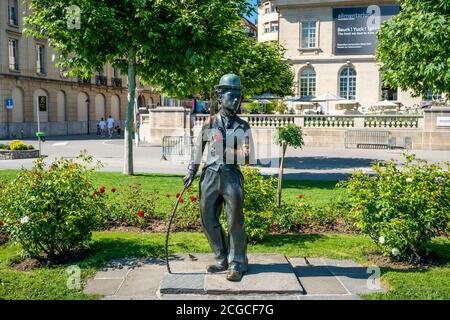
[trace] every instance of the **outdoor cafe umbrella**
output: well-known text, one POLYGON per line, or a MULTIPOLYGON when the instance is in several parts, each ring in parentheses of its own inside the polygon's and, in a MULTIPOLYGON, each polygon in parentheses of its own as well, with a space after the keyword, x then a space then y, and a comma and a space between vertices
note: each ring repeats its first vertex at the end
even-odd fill
POLYGON ((373 107, 390 108, 397 107, 397 104, 391 101, 385 100, 379 102, 372 106, 375 106, 373 107))
POLYGON ((259 104, 268 105, 266 104, 271 104, 271 101, 270 101, 266 99, 263 99, 259 100, 255 100, 254 102, 259 104))
POLYGON ((327 104, 327 113, 328 111, 328 102, 331 101, 338 101, 347 100, 343 98, 330 93, 331 92, 327 92, 327 93, 312 99, 311 100, 311 101, 318 102, 326 102, 327 104))

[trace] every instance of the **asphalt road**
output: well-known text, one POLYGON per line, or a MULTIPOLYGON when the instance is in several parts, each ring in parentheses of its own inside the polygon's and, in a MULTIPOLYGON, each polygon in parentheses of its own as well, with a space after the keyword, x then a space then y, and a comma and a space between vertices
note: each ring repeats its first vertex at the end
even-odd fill
MULTIPOLYGON (((402 160, 403 150, 324 148, 314 148, 294 149, 287 150, 284 179, 323 180, 339 180, 344 179, 357 169, 367 172, 371 172, 371 164, 376 160, 402 160)), ((84 149, 97 160, 101 161, 106 166, 100 170, 122 172, 124 155, 123 146, 123 139, 118 138, 112 139, 100 139, 95 136, 88 137, 84 136, 65 136, 51 138, 42 144, 42 154, 47 156, 48 161, 61 157, 70 158, 76 157, 84 149)), ((139 147, 134 147, 134 172, 174 174, 185 175, 187 163, 179 158, 175 159, 161 160, 161 148, 141 142, 139 147)), ((414 151, 413 153, 419 158, 428 160, 432 163, 450 161, 450 151, 414 151)), ((262 174, 276 174, 278 170, 277 154, 270 156, 258 156, 262 174)), ((33 159, 25 159, 21 160, 0 160, 0 169, 19 169, 23 167, 28 168, 32 166, 33 159)), ((37 140, 23 140, 27 144, 38 146, 37 140)), ((1 144, 9 141, 0 141, 1 144)))

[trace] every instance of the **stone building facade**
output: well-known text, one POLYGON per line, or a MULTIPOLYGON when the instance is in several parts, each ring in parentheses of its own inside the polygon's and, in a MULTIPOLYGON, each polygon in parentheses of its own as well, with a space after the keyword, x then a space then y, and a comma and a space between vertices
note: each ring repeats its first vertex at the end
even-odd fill
MULTIPOLYGON (((37 114, 39 109, 39 121, 42 129, 48 136, 57 135, 80 134, 95 133, 97 124, 101 117, 106 118, 111 115, 123 128, 127 101, 127 77, 120 74, 118 70, 109 65, 105 65, 103 71, 98 72, 90 79, 86 80, 70 77, 65 77, 61 71, 56 65, 57 53, 48 45, 47 41, 39 40, 24 34, 23 29, 23 17, 29 13, 29 8, 21 0, 1 0, 0 5, 0 57, 0 138, 17 138, 34 136, 37 129, 37 114), (7 105, 12 104, 12 109, 7 109, 7 105)), ((151 87, 138 85, 137 94, 138 107, 142 109, 160 102, 160 96, 154 93, 151 87)))
MULTIPOLYGON (((259 41, 279 41, 287 50, 285 55, 292 63, 295 74, 295 93, 306 100, 322 95, 328 92, 359 104, 362 108, 368 108, 382 100, 389 100, 400 105, 411 107, 421 104, 422 97, 412 97, 411 93, 384 86, 381 79, 380 66, 374 54, 376 43, 376 32, 379 28, 380 23, 398 13, 399 7, 395 0, 376 0, 372 1, 362 0, 276 0, 272 1, 259 1, 259 41), (271 28, 273 21, 277 21, 276 26, 277 30, 271 28)), ((336 102, 330 102, 327 108, 328 113, 336 112, 336 102)))

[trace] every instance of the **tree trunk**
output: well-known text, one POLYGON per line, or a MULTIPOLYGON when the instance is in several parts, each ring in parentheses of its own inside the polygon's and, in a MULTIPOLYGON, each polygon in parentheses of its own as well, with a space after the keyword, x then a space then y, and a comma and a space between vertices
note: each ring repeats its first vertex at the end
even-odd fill
POLYGON ((282 154, 280 162, 280 166, 279 170, 278 179, 277 199, 277 207, 280 208, 281 206, 282 185, 283 173, 284 167, 284 163, 285 155, 287 147, 287 144, 283 143, 282 146, 282 154))
POLYGON ((132 126, 135 104, 136 77, 135 71, 136 63, 136 53, 135 49, 130 49, 128 55, 128 92, 126 114, 126 121, 124 133, 124 164, 123 175, 134 175, 133 164, 133 157, 132 126))

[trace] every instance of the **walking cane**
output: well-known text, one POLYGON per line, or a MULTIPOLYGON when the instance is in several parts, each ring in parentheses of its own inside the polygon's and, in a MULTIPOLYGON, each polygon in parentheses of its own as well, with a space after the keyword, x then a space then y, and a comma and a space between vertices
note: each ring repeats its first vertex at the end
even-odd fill
POLYGON ((167 229, 165 243, 166 264, 167 270, 170 275, 172 273, 170 268, 169 261, 168 244, 171 227, 178 205, 184 193, 187 189, 187 187, 185 186, 177 200, 169 218, 168 228, 167 229))

